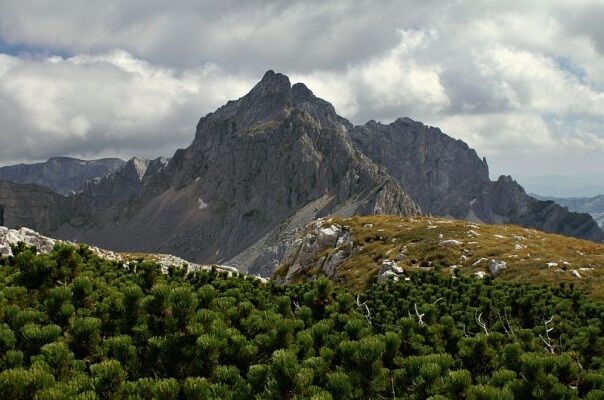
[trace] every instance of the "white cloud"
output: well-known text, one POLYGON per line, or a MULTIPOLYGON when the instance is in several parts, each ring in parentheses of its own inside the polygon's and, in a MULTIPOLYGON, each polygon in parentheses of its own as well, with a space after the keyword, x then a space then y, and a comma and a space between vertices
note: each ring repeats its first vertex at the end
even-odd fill
POLYGON ((0 135, 0 159, 13 158, 31 159, 66 153, 80 154, 88 149, 91 156, 116 152, 129 155, 168 154, 191 140, 196 119, 228 100, 244 94, 267 68, 285 73, 295 81, 303 81, 318 95, 334 103, 337 112, 359 124, 371 118, 387 122, 404 115, 437 126, 472 145, 495 166, 495 174, 545 166, 553 173, 604 168, 604 46, 603 27, 604 5, 601 1, 527 0, 477 2, 472 0, 452 1, 420 0, 394 1, 255 1, 247 2, 106 0, 101 2, 6 0, 0 2, 0 45, 7 42, 18 56, 0 55, 0 119, 5 129, 0 135), (506 165, 513 154, 515 163, 506 165))
POLYGON ((195 124, 201 115, 212 110, 233 97, 238 97, 245 93, 251 83, 237 77, 227 76, 215 66, 177 72, 173 69, 154 66, 123 51, 95 55, 79 55, 69 58, 51 57, 39 60, 26 60, 8 56, 0 57, 0 103, 6 106, 0 109, 0 119, 3 123, 3 132, 0 136, 0 157, 3 161, 27 158, 40 158, 60 154, 91 154, 114 151, 118 154, 132 154, 157 155, 158 149, 169 149, 168 156, 175 147, 188 144, 193 136, 195 124))

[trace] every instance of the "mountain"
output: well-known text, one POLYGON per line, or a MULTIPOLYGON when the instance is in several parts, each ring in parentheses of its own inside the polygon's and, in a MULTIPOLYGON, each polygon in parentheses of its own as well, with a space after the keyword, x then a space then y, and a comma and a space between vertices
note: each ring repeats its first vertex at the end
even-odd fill
POLYGON ((86 181, 99 177, 101 177, 114 171, 122 165, 125 161, 115 158, 110 158, 88 161, 65 157, 59 157, 55 158, 50 158, 47 162, 32 164, 21 164, 10 166, 0 167, 0 180, 10 181, 17 183, 30 183, 48 187, 61 194, 66 195, 80 190, 86 181))
POLYGON ((510 223, 556 233, 598 241, 604 240, 604 233, 589 215, 569 212, 552 201, 542 201, 528 195, 520 185, 509 176, 502 176, 496 181, 490 181, 486 159, 480 159, 474 150, 461 140, 456 140, 441 132, 438 128, 430 127, 407 118, 401 118, 387 125, 371 121, 362 126, 354 127, 350 133, 355 145, 376 163, 384 166, 420 207, 424 213, 488 223, 510 223))
POLYGON ((232 101, 200 120, 193 143, 186 149, 177 151, 166 167, 152 174, 138 174, 135 180, 141 179, 133 189, 112 175, 92 184, 81 194, 76 197, 75 212, 77 223, 66 223, 52 235, 60 237, 73 238, 111 249, 168 252, 199 262, 215 262, 231 259, 251 247, 259 249, 257 253, 248 252, 245 260, 235 264, 245 269, 263 252, 266 243, 272 243, 290 228, 300 227, 319 216, 334 214, 344 215, 382 213, 405 215, 417 214, 419 210, 393 178, 354 147, 348 135, 351 124, 337 115, 330 104, 316 97, 303 84, 291 85, 287 76, 269 71, 247 95, 236 101, 232 101))
MULTIPOLYGON (((552 202, 542 202, 532 198, 508 176, 493 182, 489 180, 486 162, 464 143, 449 137, 438 130, 407 119, 400 119, 389 125, 372 122, 362 126, 355 126, 337 114, 331 104, 317 97, 302 83, 292 85, 285 75, 268 71, 257 85, 244 97, 228 103, 199 120, 193 142, 188 148, 177 150, 172 158, 151 161, 132 159, 107 176, 88 182, 80 194, 68 197, 52 212, 61 222, 39 226, 36 221, 18 219, 30 206, 26 196, 19 202, 7 202, 10 194, 0 192, 0 204, 11 227, 27 226, 58 238, 82 241, 113 250, 170 253, 198 263, 217 263, 234 265, 243 270, 268 276, 281 261, 296 232, 318 217, 381 214, 406 216, 429 213, 492 223, 508 222, 595 240, 604 240, 604 234, 589 215, 572 213, 552 202)), ((20 193, 26 188, 14 187, 20 193)))
POLYGON ((592 197, 577 197, 571 198, 549 197, 534 195, 533 196, 542 200, 546 200, 553 201, 562 206, 567 207, 570 211, 588 213, 594 218, 600 227, 604 229, 604 195, 600 195, 592 197))

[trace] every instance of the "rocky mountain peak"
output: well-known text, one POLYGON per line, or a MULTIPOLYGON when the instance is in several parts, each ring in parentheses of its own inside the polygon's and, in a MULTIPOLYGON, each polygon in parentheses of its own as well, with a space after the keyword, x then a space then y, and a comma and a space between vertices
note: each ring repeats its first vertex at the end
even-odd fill
POLYGON ((261 79, 252 89, 247 96, 253 97, 266 96, 272 96, 288 92, 291 88, 291 84, 289 78, 285 75, 281 73, 276 73, 272 70, 268 70, 261 79))

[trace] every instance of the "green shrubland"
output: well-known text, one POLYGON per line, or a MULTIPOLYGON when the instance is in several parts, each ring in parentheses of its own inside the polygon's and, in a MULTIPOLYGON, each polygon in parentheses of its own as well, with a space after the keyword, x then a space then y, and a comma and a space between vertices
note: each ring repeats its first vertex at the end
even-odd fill
POLYGON ((52 253, 43 256, 22 246, 0 262, 0 398, 5 399, 374 399, 604 399, 604 304, 586 296, 571 283, 557 285, 534 285, 449 276, 435 272, 412 272, 409 280, 372 286, 358 295, 323 278, 298 285, 265 284, 254 278, 207 271, 186 274, 183 269, 171 268, 165 276, 157 265, 148 261, 130 262, 129 266, 99 258, 84 246, 57 245, 52 253))

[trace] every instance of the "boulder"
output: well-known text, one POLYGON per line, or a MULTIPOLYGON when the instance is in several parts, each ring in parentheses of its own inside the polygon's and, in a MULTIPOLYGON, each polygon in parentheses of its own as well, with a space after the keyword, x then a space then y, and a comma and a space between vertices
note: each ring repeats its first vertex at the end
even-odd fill
POLYGON ((479 279, 483 279, 486 275, 487 276, 486 272, 482 271, 478 271, 473 274, 475 278, 479 279))
POLYGON ((404 272, 403 268, 399 266, 397 262, 385 259, 382 264, 378 273, 378 282, 382 282, 393 277, 397 277, 397 281, 399 276, 403 274, 404 272))
POLYGON ((503 269, 507 268, 506 262, 492 259, 490 261, 489 259, 488 267, 492 277, 496 277, 503 269))

